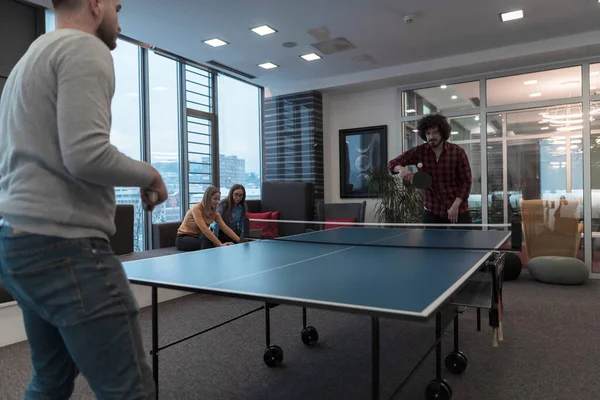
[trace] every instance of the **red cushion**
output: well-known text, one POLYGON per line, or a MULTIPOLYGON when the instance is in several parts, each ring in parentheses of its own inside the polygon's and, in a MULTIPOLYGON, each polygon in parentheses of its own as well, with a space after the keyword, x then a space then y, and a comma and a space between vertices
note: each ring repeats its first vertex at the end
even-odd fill
MULTIPOLYGON (((263 230, 263 234, 262 237, 265 238, 275 238, 279 236, 278 229, 278 223, 267 223, 267 227, 263 230)), ((279 211, 275 211, 270 213, 271 214, 271 218, 269 219, 275 220, 279 220, 280 216, 280 212, 279 211)))
POLYGON ((352 218, 344 219, 326 219, 325 221, 326 223, 324 229, 331 229, 340 227, 342 228, 355 226, 353 225, 345 225, 335 224, 336 221, 337 222, 346 222, 344 223, 356 222, 356 217, 352 218), (335 222, 334 223, 330 223, 333 222, 335 222))
POLYGON ((246 213, 248 219, 250 219, 250 230, 262 230, 261 238, 273 238, 278 237, 278 223, 271 223, 260 221, 252 221, 252 219, 263 219, 267 220, 274 219, 279 219, 279 211, 274 212, 252 213, 246 213))

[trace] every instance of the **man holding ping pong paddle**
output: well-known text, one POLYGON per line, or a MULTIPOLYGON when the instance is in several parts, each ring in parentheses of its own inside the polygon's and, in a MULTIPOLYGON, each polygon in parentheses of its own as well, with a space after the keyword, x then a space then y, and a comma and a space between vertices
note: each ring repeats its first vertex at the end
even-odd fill
POLYGON ((459 146, 448 141, 451 131, 451 126, 446 117, 436 114, 423 117, 418 123, 418 134, 425 143, 410 149, 389 162, 388 167, 393 174, 400 174, 405 183, 413 184, 417 188, 424 190, 424 210, 422 216, 422 222, 444 224, 472 222, 467 202, 472 184, 472 176, 468 158, 464 150, 459 146), (413 165, 419 170, 415 174, 406 167, 413 165))

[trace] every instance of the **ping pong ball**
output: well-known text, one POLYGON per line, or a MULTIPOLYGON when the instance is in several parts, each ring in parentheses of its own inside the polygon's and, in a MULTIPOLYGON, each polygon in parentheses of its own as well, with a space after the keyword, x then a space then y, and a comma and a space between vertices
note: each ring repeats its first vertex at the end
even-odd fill
POLYGON ((422 163, 418 163, 417 166, 418 168, 422 168, 423 166, 423 164, 422 163))

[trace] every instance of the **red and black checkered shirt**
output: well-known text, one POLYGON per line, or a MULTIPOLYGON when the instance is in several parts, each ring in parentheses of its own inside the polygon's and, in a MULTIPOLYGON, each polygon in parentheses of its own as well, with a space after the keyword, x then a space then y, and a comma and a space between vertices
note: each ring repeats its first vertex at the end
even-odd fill
POLYGON ((388 168, 392 170, 399 165, 404 167, 412 165, 417 166, 418 170, 430 174, 432 178, 432 186, 424 191, 424 207, 433 214, 444 217, 448 217, 448 211, 457 197, 462 199, 459 209, 459 213, 468 212, 468 199, 472 183, 472 176, 468 158, 464 150, 458 145, 448 142, 443 143, 444 148, 437 162, 435 153, 428 143, 423 144, 410 149, 388 163, 388 168))

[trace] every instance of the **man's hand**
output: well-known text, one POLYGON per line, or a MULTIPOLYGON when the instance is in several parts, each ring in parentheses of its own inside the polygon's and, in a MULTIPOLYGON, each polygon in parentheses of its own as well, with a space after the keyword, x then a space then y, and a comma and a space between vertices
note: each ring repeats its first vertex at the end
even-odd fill
POLYGON ((406 168, 405 168, 398 166, 395 168, 399 168, 399 172, 403 181, 404 181, 411 184, 413 183, 413 176, 414 176, 413 172, 406 168))
POLYGON ((150 184, 147 188, 140 188, 140 194, 142 202, 145 206, 146 210, 151 211, 158 205, 164 203, 168 198, 168 193, 164 182, 159 172, 155 169, 153 169, 153 176, 152 180, 150 184), (149 193, 153 193, 151 192, 155 193, 155 196, 150 197, 149 193))
POLYGON ((229 246, 234 244, 231 242, 225 242, 227 243, 222 243, 218 246, 220 247, 224 247, 229 246))
POLYGON ((457 223, 458 219, 459 210, 459 206, 457 204, 453 204, 448 211, 448 219, 449 219, 451 223, 457 223))

